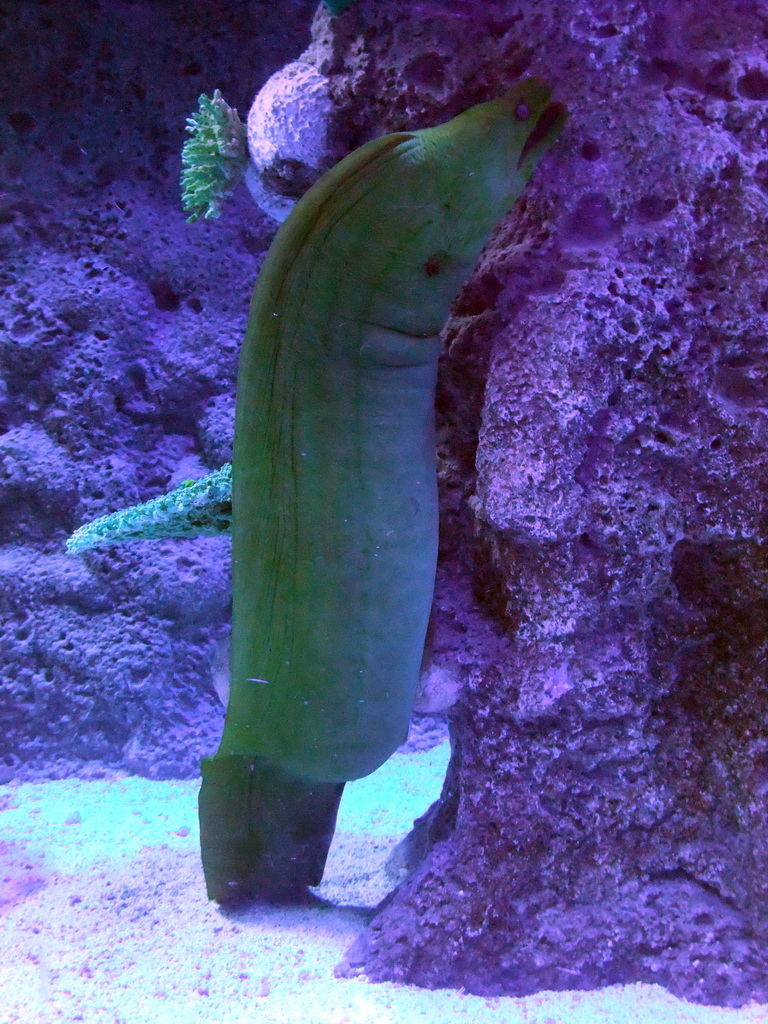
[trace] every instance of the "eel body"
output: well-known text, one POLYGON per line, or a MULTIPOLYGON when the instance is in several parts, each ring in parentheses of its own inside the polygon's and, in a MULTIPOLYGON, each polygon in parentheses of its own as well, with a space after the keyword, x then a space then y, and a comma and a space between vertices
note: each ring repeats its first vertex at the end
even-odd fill
POLYGON ((438 528, 433 407, 440 332, 452 303, 494 227, 518 197, 536 162, 557 136, 565 115, 542 82, 528 78, 503 97, 472 108, 436 128, 383 136, 352 153, 308 190, 275 238, 256 285, 239 367, 233 465, 233 629, 230 701, 219 754, 259 755, 306 779, 336 782, 362 777, 379 767, 406 737, 433 592, 438 528))

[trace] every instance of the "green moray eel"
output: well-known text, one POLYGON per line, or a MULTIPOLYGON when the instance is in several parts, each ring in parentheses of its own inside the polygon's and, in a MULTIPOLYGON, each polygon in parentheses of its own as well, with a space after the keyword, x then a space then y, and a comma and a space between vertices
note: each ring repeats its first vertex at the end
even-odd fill
POLYGON ((363 776, 378 768, 402 741, 407 730, 433 592, 438 526, 433 410, 439 336, 452 300, 470 273, 493 227, 509 208, 559 128, 563 115, 540 82, 528 79, 505 97, 474 107, 438 128, 384 136, 358 149, 324 177, 305 195, 274 241, 255 290, 239 368, 233 462, 233 638, 230 702, 220 752, 266 756, 302 777, 342 782, 363 776))
POLYGON ((566 116, 542 82, 527 78, 500 99, 481 104, 434 128, 388 135, 360 147, 319 180, 301 199, 275 238, 256 284, 239 368, 233 464, 233 619, 230 698, 219 752, 204 761, 200 805, 202 852, 209 897, 221 899, 295 893, 319 882, 344 782, 364 776, 378 768, 406 737, 433 593, 438 529, 434 426, 434 396, 440 329, 492 230, 520 194, 537 161, 555 140, 566 116))
POLYGON ((208 895, 224 903, 244 898, 296 899, 320 881, 344 784, 378 768, 406 736, 418 676, 434 583, 438 526, 433 409, 439 334, 450 307, 496 223, 505 215, 562 127, 566 113, 541 82, 528 78, 500 99, 478 105, 437 128, 382 136, 348 156, 306 193, 278 233, 262 268, 254 294, 239 369, 233 466, 81 527, 67 543, 68 552, 136 539, 233 533, 233 633, 230 696, 220 751, 203 762, 199 802, 202 856, 208 895))

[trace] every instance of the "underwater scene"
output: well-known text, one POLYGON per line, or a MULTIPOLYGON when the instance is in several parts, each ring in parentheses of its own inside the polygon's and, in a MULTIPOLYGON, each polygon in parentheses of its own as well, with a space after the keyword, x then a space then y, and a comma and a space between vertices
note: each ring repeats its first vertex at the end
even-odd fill
POLYGON ((0 0, 0 661, 0 1024, 450 1024, 768 1024, 768 2, 743 0, 0 0))

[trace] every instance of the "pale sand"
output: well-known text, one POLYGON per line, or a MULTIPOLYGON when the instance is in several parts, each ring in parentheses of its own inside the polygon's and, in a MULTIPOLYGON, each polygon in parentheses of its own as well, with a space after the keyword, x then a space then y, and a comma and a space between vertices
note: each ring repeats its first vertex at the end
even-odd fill
MULTIPOLYGON (((59 1021, 95 1024, 385 1024, 468 1022, 486 1024, 768 1024, 768 1007, 753 1005, 738 1011, 689 1005, 650 985, 615 987, 595 992, 542 993, 525 998, 486 999, 451 990, 436 991, 334 978, 332 971, 364 924, 354 909, 255 909, 229 918, 206 900, 197 849, 196 806, 197 782, 151 782, 137 777, 108 780, 61 781, 0 787, 0 1024, 48 1024, 59 1021)), ((347 787, 321 896, 353 906, 373 906, 392 885, 382 870, 388 853, 438 793, 448 751, 444 745, 426 753, 394 756, 377 774, 347 787)))

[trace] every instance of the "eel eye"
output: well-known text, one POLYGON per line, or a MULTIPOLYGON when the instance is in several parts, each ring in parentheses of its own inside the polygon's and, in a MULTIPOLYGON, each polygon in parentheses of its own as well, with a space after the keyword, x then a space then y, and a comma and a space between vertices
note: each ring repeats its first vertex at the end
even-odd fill
POLYGON ((530 115, 530 109, 528 105, 522 102, 515 110, 515 117, 519 120, 523 121, 527 120, 530 115))

